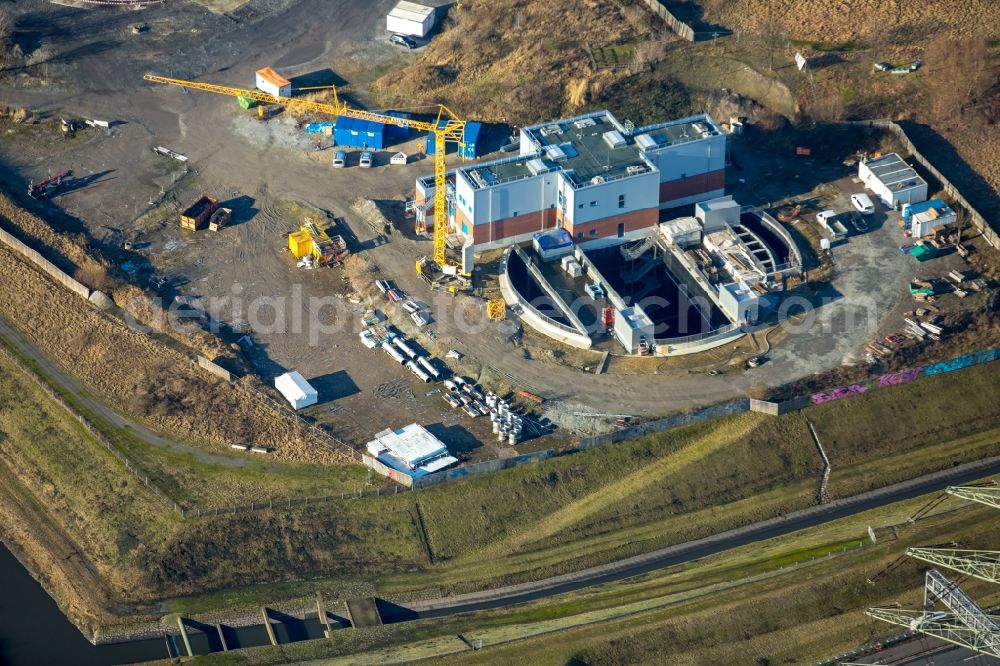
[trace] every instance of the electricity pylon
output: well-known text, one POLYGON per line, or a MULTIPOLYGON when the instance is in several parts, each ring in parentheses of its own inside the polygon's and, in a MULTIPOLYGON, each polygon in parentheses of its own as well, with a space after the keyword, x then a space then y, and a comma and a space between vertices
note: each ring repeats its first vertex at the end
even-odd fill
POLYGON ((968 500, 978 502, 996 508, 1000 508, 1000 486, 993 485, 985 486, 950 486, 946 488, 946 492, 951 495, 968 500))
POLYGON ((929 607, 935 598, 951 611, 951 613, 939 612, 913 611, 889 608, 867 608, 865 615, 908 628, 987 655, 1000 657, 1000 625, 997 620, 987 614, 955 584, 935 569, 929 569, 926 574, 925 593, 925 608, 929 607))
POLYGON ((926 548, 914 547, 907 549, 906 554, 916 559, 953 570, 991 583, 1000 583, 1000 552, 975 550, 965 550, 946 548, 926 548))

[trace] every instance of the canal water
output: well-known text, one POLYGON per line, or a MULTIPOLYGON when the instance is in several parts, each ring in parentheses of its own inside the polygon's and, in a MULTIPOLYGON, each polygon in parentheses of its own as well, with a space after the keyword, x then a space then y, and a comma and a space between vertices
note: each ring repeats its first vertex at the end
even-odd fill
MULTIPOLYGON (((93 646, 62 613, 55 602, 28 573, 4 545, 0 542, 0 666, 35 666, 39 664, 71 664, 82 666, 100 666, 133 663, 160 659, 185 653, 180 637, 151 639, 111 645, 93 646)), ((279 643, 322 638, 323 628, 317 619, 303 620, 286 616, 272 614, 276 637, 279 643)), ((265 628, 262 624, 238 629, 223 626, 223 634, 229 649, 268 645, 269 639, 265 628)), ((187 627, 193 653, 200 654, 223 650, 216 626, 189 623, 187 627)), ((332 618, 334 628, 338 623, 332 618)))

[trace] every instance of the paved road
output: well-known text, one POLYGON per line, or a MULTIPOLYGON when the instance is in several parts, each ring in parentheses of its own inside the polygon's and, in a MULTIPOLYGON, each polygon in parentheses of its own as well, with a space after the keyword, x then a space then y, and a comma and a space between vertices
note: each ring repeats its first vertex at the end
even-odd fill
POLYGON ((941 490, 950 485, 964 484, 1000 472, 1000 456, 963 465, 820 506, 812 507, 697 540, 679 544, 615 562, 551 578, 489 590, 411 603, 398 616, 388 615, 387 621, 402 621, 408 619, 445 616, 463 612, 500 608, 545 598, 599 584, 623 579, 691 561, 749 544, 784 535, 900 501, 941 490))

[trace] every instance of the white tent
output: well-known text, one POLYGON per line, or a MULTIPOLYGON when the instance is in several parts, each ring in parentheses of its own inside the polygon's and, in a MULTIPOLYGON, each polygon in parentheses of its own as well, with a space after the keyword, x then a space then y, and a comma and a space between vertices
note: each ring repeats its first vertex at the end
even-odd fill
POLYGON ((406 0, 401 0, 387 16, 387 30, 392 33, 421 37, 425 37, 433 28, 435 21, 435 9, 430 7, 406 0))
POLYGON ((318 393, 296 370, 276 377, 274 381, 275 387, 296 410, 316 404, 318 400, 318 393))

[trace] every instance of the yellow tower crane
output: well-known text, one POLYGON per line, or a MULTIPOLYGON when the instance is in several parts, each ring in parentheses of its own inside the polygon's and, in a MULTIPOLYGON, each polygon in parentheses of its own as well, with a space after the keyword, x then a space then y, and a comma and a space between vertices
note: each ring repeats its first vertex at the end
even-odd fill
POLYGON ((435 181, 433 234, 435 263, 442 268, 447 264, 446 251, 446 240, 448 215, 446 195, 446 172, 445 155, 447 142, 461 143, 464 139, 465 122, 461 120, 449 109, 440 104, 436 122, 419 121, 351 108, 339 100, 336 89, 332 88, 332 102, 319 102, 291 97, 277 97, 261 91, 163 77, 146 73, 144 80, 155 83, 179 86, 184 88, 250 99, 263 103, 279 105, 289 109, 312 112, 334 116, 342 116, 412 128, 432 133, 435 141, 435 181))

